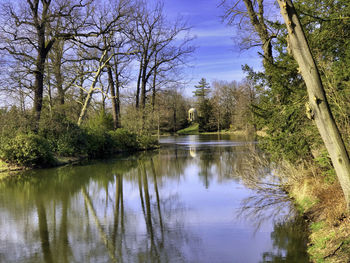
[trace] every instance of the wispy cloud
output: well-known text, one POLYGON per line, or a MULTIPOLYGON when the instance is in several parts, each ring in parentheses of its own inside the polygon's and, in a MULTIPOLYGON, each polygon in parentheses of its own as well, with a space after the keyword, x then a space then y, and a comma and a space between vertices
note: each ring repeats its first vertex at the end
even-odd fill
POLYGON ((203 29, 205 28, 197 29, 193 30, 192 33, 199 38, 208 37, 225 37, 229 38, 233 36, 234 35, 234 31, 232 30, 228 30, 227 28, 217 27, 215 28, 211 28, 203 29))

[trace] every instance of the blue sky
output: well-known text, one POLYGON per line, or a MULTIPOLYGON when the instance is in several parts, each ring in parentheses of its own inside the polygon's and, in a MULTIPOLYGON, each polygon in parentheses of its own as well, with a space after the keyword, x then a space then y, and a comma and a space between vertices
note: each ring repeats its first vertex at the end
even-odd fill
POLYGON ((223 8, 218 7, 220 0, 164 0, 164 10, 169 20, 175 19, 179 15, 185 19, 192 28, 192 33, 196 38, 193 43, 197 48, 190 63, 191 67, 187 69, 187 76, 190 81, 186 90, 186 94, 190 96, 194 86, 203 76, 210 83, 215 80, 222 80, 231 81, 235 80, 239 81, 243 79, 244 75, 241 69, 241 65, 247 64, 257 69, 261 69, 261 60, 258 55, 256 50, 241 51, 239 47, 234 43, 235 29, 221 22, 221 17, 224 12, 223 8))

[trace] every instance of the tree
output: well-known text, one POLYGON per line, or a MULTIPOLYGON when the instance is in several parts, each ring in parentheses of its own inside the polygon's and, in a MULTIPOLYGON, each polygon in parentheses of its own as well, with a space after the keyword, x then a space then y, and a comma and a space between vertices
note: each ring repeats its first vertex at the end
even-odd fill
POLYGON ((156 84, 157 78, 161 73, 170 71, 185 63, 185 58, 195 50, 189 44, 192 38, 186 37, 180 40, 180 34, 188 34, 189 28, 179 19, 172 23, 166 20, 163 11, 163 4, 157 3, 156 7, 152 10, 148 10, 147 6, 141 5, 134 18, 134 23, 131 22, 128 36, 132 41, 135 49, 139 51, 138 56, 139 68, 136 91, 136 108, 144 109, 146 105, 147 94, 151 91, 153 100, 153 107, 156 93, 156 84), (152 84, 148 82, 153 81, 152 84), (151 88, 146 87, 151 86, 151 88))
POLYGON ((199 100, 203 100, 207 98, 208 98, 210 91, 210 85, 207 83, 205 78, 201 78, 201 79, 198 84, 199 85, 195 85, 195 91, 193 91, 194 96, 198 98, 199 100))
MULTIPOLYGON (((261 46, 263 51, 263 62, 265 69, 271 64, 273 63, 272 40, 276 37, 276 33, 267 26, 272 24, 265 16, 266 15, 264 9, 265 7, 264 0, 243 0, 245 8, 240 5, 241 0, 235 0, 226 6, 226 10, 224 18, 228 21, 229 24, 233 24, 236 19, 240 20, 239 21, 239 29, 243 25, 247 17, 249 23, 253 28, 253 35, 257 34, 257 39, 251 38, 250 36, 243 40, 250 42, 248 47, 257 46, 261 46)), ((222 5, 229 1, 223 0, 222 5)))
MULTIPOLYGON (((274 6, 268 6, 269 1, 251 1, 254 8, 256 18, 263 17, 259 22, 264 22, 271 37, 270 43, 274 50, 272 58, 272 63, 266 63, 266 57, 264 53, 265 64, 263 62, 264 72, 256 72, 247 65, 243 66, 243 70, 247 73, 249 81, 254 85, 254 89, 259 92, 259 98, 251 106, 253 113, 254 124, 258 129, 263 129, 268 134, 259 141, 262 148, 271 153, 272 157, 275 161, 283 159, 295 163, 306 160, 311 161, 313 156, 312 146, 318 148, 320 139, 319 137, 315 135, 313 126, 306 117, 303 108, 307 96, 304 84, 298 72, 298 68, 294 60, 288 53, 288 48, 285 37, 286 33, 284 26, 278 20, 271 20, 266 13, 268 9, 272 9, 274 6)), ((256 37, 250 40, 253 46, 257 45, 261 46, 266 40, 263 35, 258 33, 256 28, 252 24, 251 16, 249 16, 246 5, 240 5, 241 1, 233 1, 234 5, 227 9, 227 15, 230 14, 229 18, 234 18, 240 21, 240 26, 245 22, 251 25, 249 33, 256 37)))
POLYGON ((293 56, 299 65, 300 71, 306 84, 309 99, 309 103, 307 106, 307 110, 311 118, 314 119, 317 127, 330 156, 343 191, 344 193, 348 209, 350 211, 350 162, 348 154, 341 136, 330 109, 319 72, 318 68, 313 57, 295 8, 291 0, 281 1, 283 0, 278 0, 282 16, 286 24, 288 31, 288 40, 293 56))
POLYGON ((214 118, 213 113, 213 107, 212 102, 211 102, 209 97, 210 89, 210 85, 207 83, 205 78, 202 78, 199 82, 199 84, 195 86, 196 90, 192 92, 194 93, 194 95, 197 99, 196 103, 198 108, 199 116, 199 130, 204 131, 210 131, 215 130, 216 127, 214 118))
POLYGON ((18 3, 7 1, 2 4, 2 10, 6 18, 1 27, 2 36, 3 40, 0 49, 6 51, 13 59, 21 61, 22 60, 29 61, 35 66, 30 68, 30 72, 33 74, 35 79, 33 87, 34 94, 33 111, 35 118, 35 128, 37 131, 43 103, 44 79, 46 61, 49 53, 56 41, 60 39, 69 39, 87 28, 81 22, 85 23, 82 10, 89 4, 89 1, 62 1, 54 3, 50 0, 27 0, 17 8, 14 6, 18 3), (54 31, 54 24, 59 19, 66 21, 67 27, 59 31, 54 31))
MULTIPOLYGON (((93 93, 97 90, 101 91, 105 100, 107 97, 107 93, 101 88, 96 88, 95 86, 106 68, 107 69, 109 86, 111 93, 112 107, 112 112, 115 130, 118 126, 119 122, 118 118, 119 110, 119 103, 117 99, 119 99, 119 87, 120 83, 118 78, 120 73, 116 72, 116 81, 114 81, 111 65, 112 59, 117 56, 130 56, 136 53, 130 50, 118 52, 124 44, 124 38, 119 36, 121 35, 124 27, 129 20, 132 8, 126 1, 120 1, 112 8, 100 7, 93 17, 94 23, 94 27, 99 34, 89 42, 81 44, 86 47, 85 53, 90 54, 91 58, 99 61, 95 71, 93 71, 94 75, 89 89, 80 113, 77 124, 81 125, 91 101, 93 93), (115 89, 115 85, 118 85, 118 90, 115 89)), ((115 69, 117 69, 118 65, 114 65, 115 69)))

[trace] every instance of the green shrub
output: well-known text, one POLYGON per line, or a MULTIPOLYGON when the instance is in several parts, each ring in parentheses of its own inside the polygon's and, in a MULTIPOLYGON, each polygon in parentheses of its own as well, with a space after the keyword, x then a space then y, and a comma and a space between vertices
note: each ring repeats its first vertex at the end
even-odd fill
POLYGON ((101 110, 88 118, 87 118, 85 124, 84 122, 84 127, 85 127, 89 130, 102 131, 106 132, 112 130, 113 128, 113 119, 112 114, 104 111, 105 110, 101 110))
POLYGON ((96 130, 87 130, 87 153, 89 157, 93 158, 97 158, 105 156, 114 152, 113 147, 113 141, 109 133, 107 132, 96 130))
POLYGON ((0 157, 7 162, 14 164, 21 165, 29 167, 38 166, 46 166, 52 164, 54 160, 50 146, 46 139, 38 135, 32 134, 18 134, 16 137, 9 139, 1 144, 0 157))
POLYGON ((336 173, 328 153, 326 149, 324 149, 320 152, 319 156, 316 157, 315 160, 317 164, 321 169, 322 173, 321 173, 324 178, 325 182, 330 184, 334 183, 337 179, 336 173))
POLYGON ((134 133, 122 128, 121 128, 114 131, 110 131, 109 134, 111 136, 113 143, 113 147, 115 151, 135 150, 139 148, 138 146, 137 135, 134 133))
POLYGON ((85 131, 74 123, 70 121, 62 114, 57 113, 50 117, 42 118, 40 126, 39 134, 43 137, 47 139, 52 149, 57 155, 62 156, 74 156, 84 154, 86 154, 87 148, 87 135, 85 131))
POLYGON ((150 149, 154 148, 158 146, 158 140, 156 138, 149 135, 141 135, 137 137, 138 147, 138 148, 143 150, 150 149))

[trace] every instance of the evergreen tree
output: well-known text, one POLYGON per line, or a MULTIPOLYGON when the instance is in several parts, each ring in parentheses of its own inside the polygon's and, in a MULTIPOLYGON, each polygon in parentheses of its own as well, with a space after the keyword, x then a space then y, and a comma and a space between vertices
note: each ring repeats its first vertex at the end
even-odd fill
POLYGON ((202 78, 199 82, 199 84, 195 86, 196 90, 193 92, 195 97, 197 98, 197 106, 199 114, 199 131, 213 131, 216 129, 216 125, 214 116, 213 111, 213 106, 211 102, 209 97, 210 91, 210 85, 207 83, 205 78, 202 78))
POLYGON ((195 85, 196 90, 194 91, 193 91, 195 98, 196 96, 199 100, 203 100, 208 98, 209 97, 210 89, 210 85, 207 83, 205 78, 201 78, 201 79, 198 84, 199 85, 195 85))

